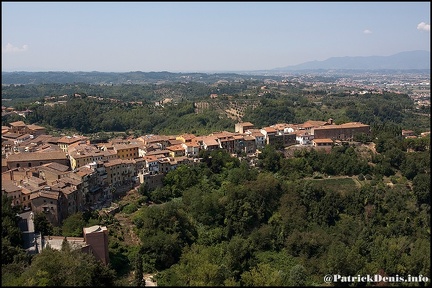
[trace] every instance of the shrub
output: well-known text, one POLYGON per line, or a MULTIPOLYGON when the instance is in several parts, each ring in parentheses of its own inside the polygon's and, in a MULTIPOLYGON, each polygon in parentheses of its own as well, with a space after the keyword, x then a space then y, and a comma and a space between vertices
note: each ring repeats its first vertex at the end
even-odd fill
POLYGON ((128 204, 122 208, 122 212, 124 212, 126 214, 130 214, 136 211, 137 211, 138 207, 136 203, 130 203, 128 204))

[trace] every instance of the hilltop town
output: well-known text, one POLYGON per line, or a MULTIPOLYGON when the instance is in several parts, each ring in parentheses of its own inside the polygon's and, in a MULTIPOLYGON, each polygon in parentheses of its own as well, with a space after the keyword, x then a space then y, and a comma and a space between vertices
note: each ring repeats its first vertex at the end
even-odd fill
POLYGON ((311 120, 301 124, 280 123, 266 127, 256 127, 250 122, 236 123, 234 132, 223 131, 204 136, 196 136, 192 134, 170 135, 144 135, 137 138, 113 139, 106 143, 92 143, 87 137, 80 135, 57 137, 45 134, 45 128, 37 125, 27 125, 22 121, 12 122, 9 127, 2 126, 2 152, 5 158, 2 159, 2 192, 13 199, 13 205, 22 206, 24 210, 45 213, 53 225, 60 225, 63 219, 77 212, 110 206, 114 197, 118 194, 117 190, 124 191, 145 184, 150 190, 162 185, 163 175, 182 164, 192 165, 200 160, 199 156, 201 150, 212 151, 221 148, 236 157, 244 157, 252 164, 266 144, 286 148, 302 148, 327 149, 344 142, 351 141, 358 135, 370 136, 370 126, 360 123, 347 123, 335 126, 330 118, 328 122, 311 120))

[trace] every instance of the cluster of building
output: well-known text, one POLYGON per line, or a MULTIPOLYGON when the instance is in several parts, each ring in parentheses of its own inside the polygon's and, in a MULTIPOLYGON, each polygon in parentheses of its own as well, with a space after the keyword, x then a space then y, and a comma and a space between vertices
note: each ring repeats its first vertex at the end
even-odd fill
POLYGON ((34 224, 34 213, 30 211, 19 214, 21 218, 19 225, 23 235, 23 248, 30 254, 37 254, 48 248, 56 250, 62 250, 65 243, 66 242, 71 250, 77 250, 81 252, 91 254, 104 265, 108 265, 110 261, 108 250, 108 230, 106 226, 96 225, 89 227, 83 227, 83 237, 70 237, 47 235, 41 235, 41 233, 35 231, 34 224))
POLYGON ((198 157, 201 150, 209 151, 223 149, 234 155, 244 154, 252 158, 266 145, 275 145, 279 147, 286 147, 294 145, 308 145, 312 147, 331 147, 335 141, 352 140, 357 133, 370 134, 370 127, 361 123, 348 123, 336 126, 331 119, 327 121, 307 121, 302 124, 289 124, 281 123, 257 129, 251 122, 236 123, 234 132, 222 131, 203 136, 196 136, 192 134, 170 135, 145 135, 137 138, 113 139, 106 143, 94 143, 84 136, 71 136, 55 137, 45 134, 45 128, 35 125, 27 125, 22 121, 13 122, 8 126, 2 126, 2 192, 13 199, 13 205, 21 205, 26 210, 45 213, 49 221, 54 225, 58 225, 71 214, 88 209, 98 209, 110 204, 116 192, 122 189, 128 189, 144 183, 151 189, 161 186, 164 175, 181 164, 192 164, 201 161, 198 157))

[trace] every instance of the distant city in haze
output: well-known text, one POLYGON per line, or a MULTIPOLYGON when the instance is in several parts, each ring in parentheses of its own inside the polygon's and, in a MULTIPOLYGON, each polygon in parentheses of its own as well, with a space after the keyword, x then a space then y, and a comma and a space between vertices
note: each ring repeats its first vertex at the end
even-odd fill
POLYGON ((389 56, 408 51, 430 51, 430 2, 228 2, 32 2, 2 2, 2 72, 25 71, 97 71, 101 72, 158 71, 181 72, 217 72, 265 70, 297 65, 312 61, 323 61, 335 57, 354 57, 389 56))

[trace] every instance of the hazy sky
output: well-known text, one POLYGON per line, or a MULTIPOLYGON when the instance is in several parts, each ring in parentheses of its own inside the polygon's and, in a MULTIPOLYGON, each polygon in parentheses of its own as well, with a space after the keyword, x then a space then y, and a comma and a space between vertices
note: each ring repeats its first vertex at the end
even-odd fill
POLYGON ((322 61, 331 57, 354 56, 389 56, 403 51, 422 50, 430 51, 430 2, 203 2, 2 2, 2 71, 84 71, 123 72, 134 71, 209 72, 261 70, 294 65, 315 60, 322 61))

